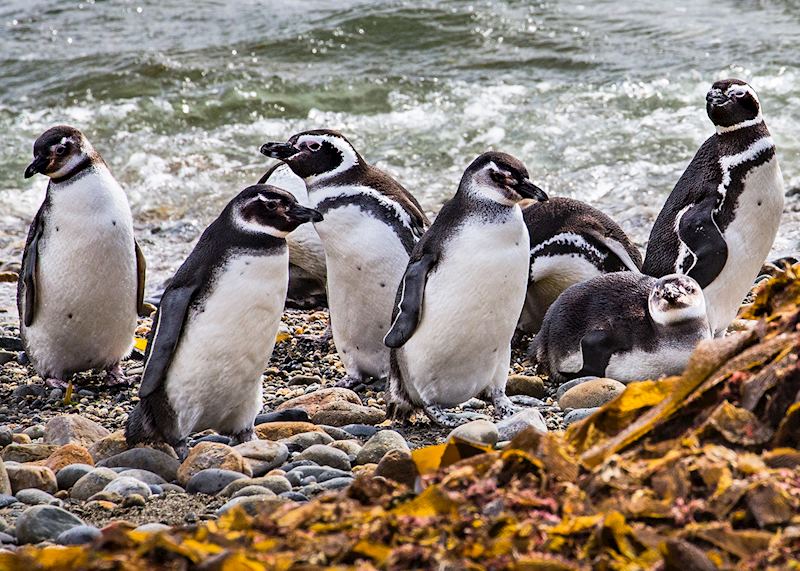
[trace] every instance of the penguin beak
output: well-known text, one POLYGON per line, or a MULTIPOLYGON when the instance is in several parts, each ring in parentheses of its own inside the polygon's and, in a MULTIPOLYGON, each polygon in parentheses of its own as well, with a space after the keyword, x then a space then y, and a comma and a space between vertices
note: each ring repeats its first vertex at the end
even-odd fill
POLYGON ((300 151, 292 145, 288 143, 273 142, 269 142, 262 145, 260 149, 261 154, 271 158, 282 160, 288 159, 298 153, 300 151))
POLYGON ((47 165, 48 162, 46 158, 38 154, 34 159, 28 166, 25 170, 24 174, 24 178, 28 178, 32 177, 35 173, 42 173, 47 165))
POLYGON ((549 200, 547 194, 540 188, 534 184, 528 179, 523 179, 515 188, 516 192, 524 198, 534 199, 540 201, 540 202, 549 200))
POLYGON ((319 222, 323 220, 323 216, 319 211, 298 204, 293 206, 288 212, 289 216, 294 220, 301 223, 310 222, 319 222))
POLYGON ((707 104, 711 106, 719 106, 723 105, 729 101, 729 98, 725 95, 723 91, 717 88, 713 88, 707 93, 706 98, 707 104))

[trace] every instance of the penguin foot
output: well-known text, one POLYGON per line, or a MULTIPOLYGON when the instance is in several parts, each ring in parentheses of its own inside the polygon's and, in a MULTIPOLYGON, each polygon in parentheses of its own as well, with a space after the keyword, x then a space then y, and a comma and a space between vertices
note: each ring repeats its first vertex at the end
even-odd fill
POLYGON ((348 375, 342 379, 336 382, 335 386, 341 388, 345 388, 353 390, 357 386, 364 384, 364 378, 348 375))
POLYGON ((235 446, 256 439, 253 427, 249 428, 234 434, 230 436, 230 441, 229 446, 235 446))
POLYGON ((66 381, 58 378, 50 377, 45 379, 45 385, 51 388, 65 389, 70 384, 66 381))
POLYGON ((515 395, 508 398, 512 403, 521 407, 526 408, 541 407, 548 406, 545 402, 540 399, 526 395, 515 395))
POLYGON ((127 386, 129 383, 129 379, 125 375, 119 362, 116 364, 106 370, 105 384, 109 387, 123 385, 127 386))
POLYGON ((186 439, 184 439, 179 442, 173 445, 173 448, 177 455, 178 459, 181 463, 185 460, 189 453, 189 448, 186 439))
POLYGON ((492 402, 497 415, 502 419, 509 417, 522 409, 514 404, 505 393, 504 390, 496 389, 492 391, 492 402))
POLYGON ((443 427, 453 428, 474 420, 489 420, 485 415, 471 412, 451 413, 445 411, 442 407, 435 405, 428 405, 423 408, 426 415, 435 423, 443 427))

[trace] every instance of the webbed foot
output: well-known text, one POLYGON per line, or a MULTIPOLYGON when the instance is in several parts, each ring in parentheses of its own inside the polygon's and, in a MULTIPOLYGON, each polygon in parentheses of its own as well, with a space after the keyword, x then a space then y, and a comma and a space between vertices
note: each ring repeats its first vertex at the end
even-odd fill
POLYGON ((364 378, 348 375, 336 382, 335 386, 337 387, 350 389, 352 390, 356 387, 360 385, 364 384, 364 378))
POLYGON ((69 382, 65 381, 65 380, 53 377, 49 377, 45 379, 45 385, 51 388, 65 389, 69 386, 69 382))
POLYGON ((254 427, 249 428, 234 434, 230 436, 230 446, 235 446, 256 439, 254 432, 254 427))
POLYGON ((502 419, 511 416, 522 409, 514 404, 505 393, 505 390, 493 389, 491 395, 494 408, 498 416, 502 419))
POLYGON ((119 362, 106 369, 105 384, 110 387, 117 386, 126 386, 130 383, 129 379, 125 375, 119 362))
POLYGON ((428 405, 423 408, 426 415, 435 423, 441 426, 449 428, 453 428, 474 420, 489 420, 487 416, 482 414, 470 412, 453 413, 447 412, 441 407, 436 405, 428 405))
POLYGON ((177 455, 178 459, 181 463, 185 460, 189 453, 189 448, 186 439, 184 439, 173 445, 173 448, 177 455))

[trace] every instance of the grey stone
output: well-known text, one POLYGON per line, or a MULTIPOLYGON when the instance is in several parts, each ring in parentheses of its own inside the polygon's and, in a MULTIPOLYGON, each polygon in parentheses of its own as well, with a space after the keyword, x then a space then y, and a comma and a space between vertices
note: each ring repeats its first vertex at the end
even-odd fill
POLYGON ((179 461, 163 452, 150 448, 134 448, 115 455, 102 461, 97 463, 98 466, 115 467, 123 467, 147 470, 156 473, 168 482, 175 480, 177 476, 177 472, 180 465, 179 461))
POLYGON ((231 438, 223 435, 215 434, 211 434, 198 438, 193 441, 193 445, 200 442, 214 442, 223 444, 230 445, 231 438))
POLYGON ((497 427, 500 440, 510 440, 517 434, 530 427, 538 431, 543 433, 548 431, 545 420, 540 411, 534 408, 530 408, 520 410, 511 416, 497 423, 497 427))
POLYGON ((352 466, 358 455, 362 448, 362 446, 356 439, 349 439, 347 440, 336 440, 329 445, 332 447, 341 450, 347 454, 352 466))
POLYGON ((309 375, 297 375, 290 378, 288 382, 289 385, 308 385, 319 384, 323 381, 319 376, 309 375))
POLYGON ((148 486, 150 490, 152 495, 161 495, 164 491, 161 485, 155 484, 148 484, 148 486))
POLYGON ((102 536, 101 531, 96 527, 88 525, 80 525, 65 531, 58 535, 55 541, 57 544, 64 545, 80 545, 90 543, 102 536))
POLYGON ((15 496, 8 494, 0 494, 0 509, 4 508, 12 504, 18 502, 15 496))
POLYGON ((171 483, 167 483, 160 486, 164 492, 181 493, 186 493, 184 488, 176 484, 171 483))
POLYGON ((320 465, 328 466, 344 470, 349 470, 351 466, 347 454, 344 452, 326 445, 313 445, 308 448, 296 456, 297 459, 304 460, 311 460, 320 465))
POLYGON ((10 495, 12 492, 12 488, 10 480, 3 460, 0 457, 0 495, 10 495))
POLYGON ((20 544, 38 543, 47 540, 53 540, 66 531, 83 524, 82 520, 60 507, 45 505, 38 505, 26 509, 18 518, 16 524, 16 533, 17 539, 20 544))
POLYGON ((308 502, 309 498, 298 492, 290 491, 279 494, 279 497, 285 498, 292 501, 299 502, 308 502))
POLYGON ((309 422, 309 418, 308 414, 304 409, 296 408, 290 408, 284 410, 257 415, 253 425, 257 426, 260 424, 272 422, 309 422))
POLYGON ((16 544, 16 538, 6 533, 2 532, 0 532, 0 544, 6 545, 15 544, 16 544))
POLYGON ((133 477, 123 476, 120 475, 105 486, 104 491, 112 493, 116 493, 125 498, 132 495, 137 494, 147 499, 151 494, 149 485, 133 477))
POLYGON ((13 441, 13 433, 11 429, 7 426, 2 426, 0 429, 0 447, 4 447, 11 444, 13 441))
POLYGON ((38 489, 32 488, 18 491, 16 495, 17 501, 29 505, 62 505, 61 501, 48 493, 38 489))
MULTIPOLYGON (((24 429, 21 433, 27 435, 33 440, 41 438, 45 435, 45 427, 39 424, 35 424, 37 425, 30 426, 24 429)), ((46 442, 45 440, 44 444, 54 444, 56 443, 46 442)))
POLYGON ((329 444, 334 442, 334 438, 327 434, 322 432, 308 432, 304 433, 301 433, 279 440, 290 449, 294 449, 298 451, 302 451, 316 444, 329 444))
POLYGON ((471 443, 487 446, 494 446, 498 440, 499 436, 498 430, 494 423, 484 420, 474 420, 454 428, 447 437, 448 442, 452 438, 456 437, 471 443))
POLYGON ((278 498, 274 493, 265 495, 243 496, 232 499, 227 502, 216 511, 217 516, 221 516, 229 510, 236 506, 241 506, 249 515, 254 515, 260 510, 268 510, 273 509, 278 506, 287 501, 283 498, 278 498))
POLYGON ((289 449, 284 443, 265 440, 254 440, 237 445, 233 449, 243 457, 246 463, 251 468, 252 476, 258 477, 283 464, 289 458, 289 449))
POLYGON ((350 424, 342 427, 341 428, 353 436, 360 439, 365 440, 370 438, 380 430, 377 427, 363 424, 350 424))
POLYGON ((315 481, 321 482, 338 477, 352 477, 352 473, 349 471, 337 469, 329 467, 319 466, 301 466, 295 468, 289 472, 285 476, 287 480, 296 480, 298 485, 301 480, 309 476, 314 477, 315 481))
POLYGON ((215 495, 225 488, 227 485, 236 480, 248 478, 244 474, 230 470, 226 470, 215 468, 209 468, 197 472, 189 481, 186 487, 187 493, 201 493, 209 495, 215 495))
POLYGON ((344 440, 351 439, 352 435, 345 430, 341 428, 332 426, 324 425, 318 426, 321 428, 330 436, 335 440, 344 440))
POLYGON ((171 529, 168 525, 162 523, 156 522, 152 522, 150 523, 142 524, 135 528, 135 531, 150 533, 155 533, 171 529))
POLYGON ((276 495, 273 491, 266 488, 262 486, 256 485, 249 485, 240 489, 230 497, 234 498, 246 496, 253 496, 258 495, 262 496, 271 495, 276 495))
POLYGON ((99 440, 110 435, 109 431, 94 421, 76 414, 68 414, 54 417, 50 419, 42 430, 43 443, 61 446, 71 443, 78 444, 87 448, 99 440))
POLYGON ((410 451, 409 447, 402 435, 395 431, 391 430, 381 430, 372 436, 364 445, 358 455, 356 461, 357 466, 370 463, 378 463, 383 456, 390 450, 401 450, 410 451))
POLYGON ((342 489, 348 486, 352 483, 353 479, 352 477, 341 477, 329 479, 323 482, 317 482, 324 490, 337 490, 342 489))
POLYGON ((94 469, 77 480, 70 491, 70 498, 78 500, 86 500, 95 494, 103 490, 110 482, 118 477, 116 473, 109 469, 100 467, 94 469))
POLYGON ((119 472, 118 473, 120 477, 131 477, 149 485, 159 485, 167 483, 162 477, 155 473, 147 470, 137 469, 126 469, 119 472))
POLYGON ((573 423, 584 419, 596 412, 601 407, 593 407, 589 408, 583 408, 575 409, 571 411, 564 416, 564 423, 566 427, 573 423))
POLYGON ((259 486, 268 489, 276 494, 291 490, 292 486, 288 479, 283 476, 275 475, 270 476, 265 476, 257 478, 236 480, 227 485, 218 495, 225 497, 233 496, 241 489, 248 486, 259 486))
POLYGON ((95 469, 94 466, 86 464, 71 464, 61 469, 56 473, 56 477, 59 490, 69 490, 81 477, 95 469))

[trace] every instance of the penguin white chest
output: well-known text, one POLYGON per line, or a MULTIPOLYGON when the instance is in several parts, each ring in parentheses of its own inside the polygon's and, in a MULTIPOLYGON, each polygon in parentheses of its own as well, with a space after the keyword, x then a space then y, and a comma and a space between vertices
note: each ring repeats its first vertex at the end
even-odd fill
POLYGON ((447 242, 437 267, 428 277, 424 296, 421 321, 412 337, 398 352, 398 358, 410 397, 417 403, 454 406, 471 398, 490 385, 503 384, 507 377, 510 358, 510 342, 525 298, 529 260, 528 235, 520 210, 516 207, 513 216, 504 223, 488 223, 469 219, 447 242))
POLYGON ((130 351, 136 324, 136 303, 137 277, 132 218, 125 194, 108 170, 99 168, 78 177, 74 182, 55 185, 50 191, 51 204, 44 223, 44 235, 39 244, 39 258, 36 271, 37 285, 37 311, 34 323, 24 333, 32 362, 44 374, 60 377, 76 371, 111 366, 130 351))
POLYGON ((383 377, 388 376, 389 362, 389 350, 383 343, 383 338, 390 327, 395 295, 408 261, 408 254, 392 228, 383 221, 355 205, 345 205, 328 210, 323 221, 315 224, 325 249, 328 277, 328 296, 333 336, 338 353, 349 375, 383 377))
POLYGON ((285 299, 288 280, 288 252, 272 255, 234 255, 216 274, 208 296, 190 308, 174 358, 168 372, 166 388, 171 405, 178 415, 178 425, 182 434, 212 428, 222 433, 233 434, 249 428, 261 408, 262 383, 261 376, 273 350, 285 299))
POLYGON ((722 334, 735 317, 741 304, 751 287, 770 251, 779 227, 784 201, 783 179, 776 157, 749 172, 743 182, 743 190, 738 198, 735 216, 723 233, 728 250, 726 265, 716 279, 703 290, 707 301, 710 327, 717 335, 722 334))

